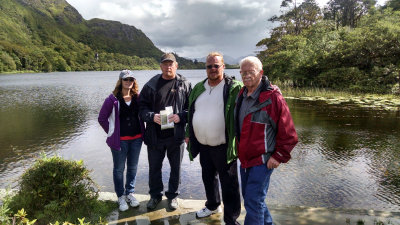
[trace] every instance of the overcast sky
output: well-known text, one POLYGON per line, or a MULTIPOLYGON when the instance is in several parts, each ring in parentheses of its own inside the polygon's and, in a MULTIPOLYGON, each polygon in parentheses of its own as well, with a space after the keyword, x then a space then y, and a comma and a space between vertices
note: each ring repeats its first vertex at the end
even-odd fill
MULTIPOLYGON (((205 56, 211 51, 219 51, 225 55, 235 58, 250 55, 254 55, 257 50, 256 43, 267 36, 270 29, 275 25, 266 20, 272 16, 279 14, 281 0, 66 0, 86 19, 98 18, 117 21, 130 25, 142 30, 161 51, 175 52, 180 56, 191 58, 200 58, 205 56)), ((328 0, 316 0, 320 6, 324 6, 328 0)), ((385 0, 379 0, 380 4, 385 0)))

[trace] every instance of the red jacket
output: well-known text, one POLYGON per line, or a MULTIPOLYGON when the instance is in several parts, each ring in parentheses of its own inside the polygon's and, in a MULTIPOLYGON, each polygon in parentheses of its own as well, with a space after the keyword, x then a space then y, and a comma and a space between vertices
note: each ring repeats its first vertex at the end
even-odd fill
POLYGON ((240 109, 243 99, 243 94, 244 88, 242 88, 238 96, 235 111, 236 127, 236 131, 238 146, 238 154, 242 168, 247 168, 263 164, 267 162, 270 156, 281 163, 285 163, 291 159, 290 153, 297 143, 298 139, 290 112, 286 102, 277 88, 273 88, 265 77, 263 77, 261 91, 256 104, 250 108, 249 112, 244 119, 241 132, 238 120, 240 109))

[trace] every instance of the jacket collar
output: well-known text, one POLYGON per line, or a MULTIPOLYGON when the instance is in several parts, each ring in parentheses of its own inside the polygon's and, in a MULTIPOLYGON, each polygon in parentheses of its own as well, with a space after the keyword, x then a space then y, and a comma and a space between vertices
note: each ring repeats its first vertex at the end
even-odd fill
POLYGON ((110 94, 109 97, 110 100, 114 101, 118 101, 118 99, 112 94, 110 94))
MULTIPOLYGON (((224 73, 223 76, 224 81, 225 79, 225 85, 230 86, 231 86, 231 85, 233 81, 233 77, 229 76, 228 75, 224 73)), ((203 85, 208 79, 209 78, 205 78, 202 82, 203 85)))
MULTIPOLYGON (((266 77, 268 76, 263 75, 261 81, 261 87, 260 94, 266 91, 270 91, 275 90, 272 87, 270 82, 268 78, 266 77)), ((241 97, 246 89, 247 89, 244 85, 239 94, 241 97)))
MULTIPOLYGON (((152 90, 156 90, 157 83, 159 79, 162 75, 163 74, 158 74, 156 75, 149 80, 147 84, 152 90)), ((179 83, 184 81, 187 79, 185 78, 181 75, 177 73, 175 78, 179 83)))

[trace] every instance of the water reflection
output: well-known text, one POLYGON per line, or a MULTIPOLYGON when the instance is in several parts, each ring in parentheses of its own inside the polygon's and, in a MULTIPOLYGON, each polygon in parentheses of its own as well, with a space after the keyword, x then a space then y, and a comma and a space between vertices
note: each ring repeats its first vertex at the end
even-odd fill
MULTIPOLYGON (((388 210, 399 210, 399 195, 391 190, 399 190, 399 184, 391 185, 384 184, 381 180, 391 180, 398 178, 398 173, 389 173, 387 169, 399 164, 399 153, 400 145, 398 141, 399 137, 400 120, 397 113, 378 111, 372 111, 356 108, 350 105, 332 106, 319 102, 305 102, 293 100, 289 102, 294 118, 301 142, 293 152, 293 158, 296 162, 291 161, 288 165, 295 176, 287 177, 289 179, 295 179, 288 186, 286 182, 276 182, 275 186, 279 189, 274 189, 274 194, 289 192, 288 198, 289 202, 303 202, 308 205, 310 199, 315 199, 314 205, 350 208, 376 208, 388 210), (297 200, 291 200, 289 196, 293 197, 297 200)), ((286 173, 280 169, 279 176, 286 173)))
MULTIPOLYGON (((147 200, 142 202, 138 208, 130 208, 126 211, 122 212, 117 210, 113 211, 107 219, 109 224, 126 225, 146 225, 150 224, 155 225, 164 225, 168 224, 172 225, 189 224, 199 224, 209 225, 213 224, 218 225, 223 224, 223 216, 221 213, 215 214, 205 218, 196 218, 196 210, 193 208, 200 208, 204 206, 204 201, 198 202, 184 202, 189 205, 182 205, 182 207, 176 210, 170 211, 172 210, 167 209, 167 199, 162 200, 155 210, 148 210, 146 207, 147 200)), ((239 221, 243 219, 240 216, 239 221)))
MULTIPOLYGON (((400 117, 400 113, 359 108, 351 104, 330 105, 320 101, 304 101, 287 99, 298 133, 300 142, 293 151, 292 160, 274 171, 267 200, 273 204, 321 207, 330 207, 400 211, 400 117)), ((15 179, 21 174, 24 168, 32 164, 34 157, 44 150, 48 155, 57 154, 70 159, 83 159, 85 163, 92 171, 93 178, 97 181, 104 191, 113 191, 112 178, 112 159, 110 151, 105 143, 106 135, 97 123, 97 115, 104 99, 114 88, 118 72, 78 72, 70 73, 0 75, 0 188, 16 185, 15 179)), ((183 163, 181 198, 205 199, 198 158, 192 163, 185 152, 183 163)), ((148 191, 147 147, 143 145, 139 161, 136 192, 145 195, 148 191)), ((205 71, 184 70, 179 72, 187 76, 192 83, 196 83, 205 77, 205 71)), ((140 87, 158 71, 135 71, 140 87)), ((166 185, 169 177, 169 165, 165 160, 163 178, 166 185)), ((237 70, 227 70, 228 74, 241 78, 237 70)))
POLYGON ((9 109, 0 111, 0 139, 3 147, 0 153, 0 162, 2 165, 4 161, 16 161, 33 151, 39 150, 43 147, 46 148, 52 145, 57 145, 60 143, 67 142, 70 138, 71 135, 79 135, 79 125, 83 125, 84 115, 80 109, 66 108, 60 110, 61 106, 56 104, 46 107, 32 106, 28 109, 16 106, 20 110, 11 110, 9 109))
POLYGON ((77 105, 70 101, 65 101, 70 97, 60 94, 57 89, 45 88, 41 89, 27 86, 23 90, 5 89, 0 89, 1 106, 0 109, 0 172, 3 185, 8 184, 15 187, 16 181, 16 175, 21 173, 41 151, 45 152, 60 148, 74 137, 80 135, 86 122, 86 108, 77 105))

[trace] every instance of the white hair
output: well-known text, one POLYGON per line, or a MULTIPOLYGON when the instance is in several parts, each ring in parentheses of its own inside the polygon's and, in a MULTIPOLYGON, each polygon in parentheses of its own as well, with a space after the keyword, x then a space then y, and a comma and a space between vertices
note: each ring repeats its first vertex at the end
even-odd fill
POLYGON ((254 56, 249 56, 244 58, 240 61, 239 65, 241 69, 242 67, 242 65, 245 64, 249 63, 250 64, 254 66, 255 66, 255 67, 257 71, 261 71, 263 68, 262 69, 262 64, 260 60, 256 57, 254 56))

